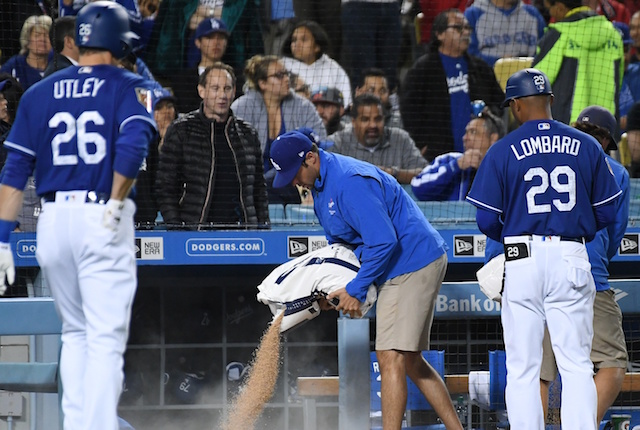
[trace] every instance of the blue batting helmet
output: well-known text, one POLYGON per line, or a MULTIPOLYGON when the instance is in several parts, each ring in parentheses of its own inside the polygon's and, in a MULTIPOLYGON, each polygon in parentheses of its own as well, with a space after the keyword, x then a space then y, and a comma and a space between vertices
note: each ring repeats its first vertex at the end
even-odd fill
POLYGON ((108 50, 115 58, 120 59, 129 55, 132 50, 134 41, 139 38, 136 34, 130 31, 128 14, 123 6, 111 1, 98 1, 86 4, 78 13, 76 19, 76 45, 81 48, 95 48, 108 50))
POLYGON ((519 71, 510 76, 506 83, 505 98, 502 107, 508 106, 511 100, 517 99, 523 97, 541 95, 551 95, 553 94, 548 77, 542 71, 532 68, 528 68, 519 71))

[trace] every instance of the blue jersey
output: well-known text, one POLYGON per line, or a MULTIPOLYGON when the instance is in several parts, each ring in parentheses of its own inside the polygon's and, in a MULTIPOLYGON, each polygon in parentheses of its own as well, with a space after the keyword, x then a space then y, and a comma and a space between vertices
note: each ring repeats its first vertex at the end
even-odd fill
MULTIPOLYGON (((586 247, 597 291, 603 291, 609 289, 608 278, 609 277, 608 266, 611 259, 615 255, 626 230, 628 220, 630 199, 629 188, 629 175, 626 169, 619 163, 610 157, 606 156, 611 166, 617 183, 622 191, 622 195, 616 200, 616 218, 614 223, 609 226, 598 231, 593 240, 587 242, 586 247)), ((485 264, 504 251, 503 244, 487 237, 485 251, 485 264)))
POLYGON ((502 237, 527 234, 593 238, 597 230, 594 208, 609 203, 621 194, 601 146, 593 137, 557 121, 551 120, 536 120, 527 122, 491 147, 480 165, 467 199, 477 207, 498 214, 503 222, 502 237))
POLYGON ((90 67, 71 66, 52 75, 30 88, 22 97, 14 123, 5 144, 9 152, 2 183, 23 190, 27 178, 35 168, 36 193, 41 196, 49 192, 73 190, 86 190, 110 194, 114 171, 134 179, 147 152, 149 140, 155 135, 155 124, 151 115, 151 99, 148 82, 139 76, 114 66, 101 65, 90 67))

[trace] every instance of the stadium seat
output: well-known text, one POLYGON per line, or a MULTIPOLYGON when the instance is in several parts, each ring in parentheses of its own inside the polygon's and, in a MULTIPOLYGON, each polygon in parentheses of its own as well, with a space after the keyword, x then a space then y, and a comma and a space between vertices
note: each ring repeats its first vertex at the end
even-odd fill
POLYGON ((298 224, 305 225, 319 225, 319 221, 315 214, 313 206, 309 205, 290 204, 285 207, 285 215, 287 219, 287 222, 294 225, 298 224))
POLYGON ((526 68, 531 67, 533 61, 533 57, 505 57, 497 60, 494 66, 494 72, 499 83, 504 92, 507 80, 513 73, 526 68))
MULTIPOLYGON (((61 335, 61 322, 56 312, 53 299, 49 298, 2 298, 0 302, 0 336, 33 335, 61 335)), ((57 393, 60 401, 62 397, 62 387, 59 376, 58 367, 58 362, 32 362, 0 362, 0 390, 16 392, 57 393)), ((60 421, 60 428, 62 428, 62 411, 59 415, 60 421)))
POLYGON ((269 215, 270 221, 272 225, 283 224, 287 224, 288 222, 286 218, 285 209, 283 205, 275 203, 277 204, 269 204, 269 215))

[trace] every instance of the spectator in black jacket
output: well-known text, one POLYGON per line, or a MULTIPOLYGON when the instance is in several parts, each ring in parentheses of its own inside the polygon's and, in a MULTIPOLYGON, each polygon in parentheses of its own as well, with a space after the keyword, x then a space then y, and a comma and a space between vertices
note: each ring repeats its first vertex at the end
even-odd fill
POLYGON ((75 16, 64 16, 56 19, 50 29, 49 34, 50 41, 55 53, 54 57, 48 64, 44 72, 44 78, 55 72, 70 66, 78 64, 79 54, 79 49, 75 43, 75 16))
POLYGON ((450 9, 439 14, 433 22, 431 42, 428 53, 419 58, 407 74, 403 84, 400 99, 400 110, 404 127, 409 133, 428 160, 433 160, 436 156, 453 151, 464 152, 462 138, 465 128, 471 117, 471 100, 483 100, 495 115, 500 117, 502 113, 500 105, 504 99, 504 95, 497 81, 492 68, 479 58, 469 56, 467 51, 470 41, 471 27, 461 12, 456 9, 450 9))
POLYGON ((235 92, 236 79, 232 67, 222 63, 216 63, 205 70, 200 76, 198 92, 203 101, 199 109, 191 112, 173 122, 167 130, 160 153, 157 177, 157 198, 162 216, 169 228, 182 227, 202 229, 211 228, 268 228, 269 221, 267 191, 263 173, 262 154, 257 133, 250 124, 234 116, 230 108, 235 92))

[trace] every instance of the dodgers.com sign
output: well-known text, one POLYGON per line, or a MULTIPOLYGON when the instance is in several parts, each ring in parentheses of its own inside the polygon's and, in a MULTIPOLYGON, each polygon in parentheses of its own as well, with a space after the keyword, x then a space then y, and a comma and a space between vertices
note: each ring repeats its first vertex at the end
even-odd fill
POLYGON ((189 239, 186 243, 186 254, 190 256, 197 257, 204 256, 208 257, 225 256, 262 256, 265 252, 265 244, 263 240, 259 238, 204 238, 200 239, 189 239))
POLYGON ((29 239, 27 240, 18 240, 16 244, 16 253, 19 258, 36 258, 36 239, 31 240, 29 239))

